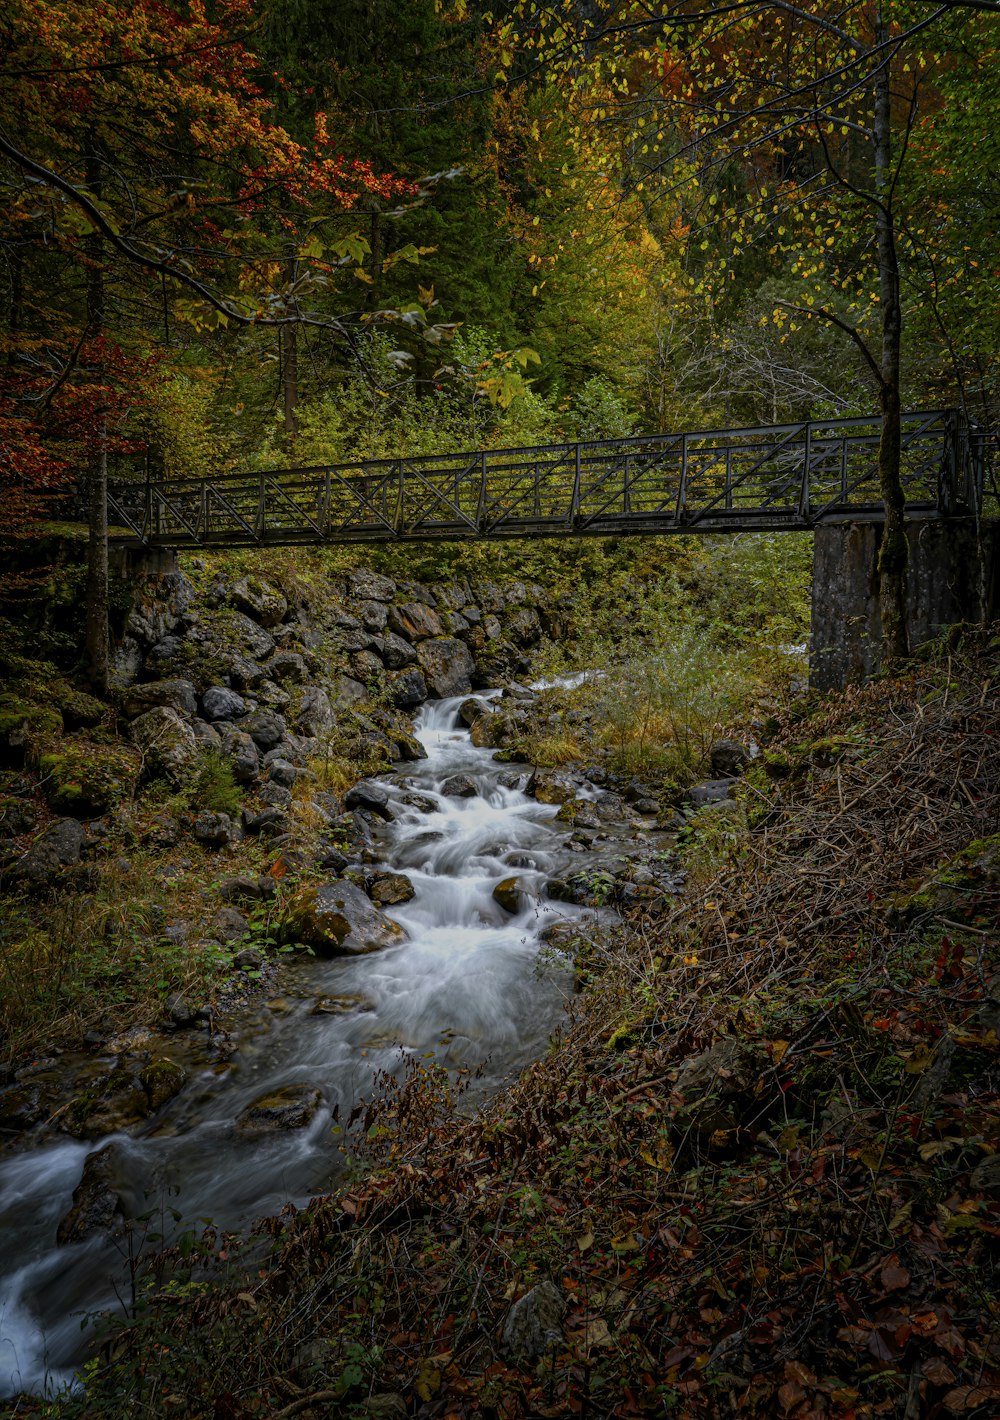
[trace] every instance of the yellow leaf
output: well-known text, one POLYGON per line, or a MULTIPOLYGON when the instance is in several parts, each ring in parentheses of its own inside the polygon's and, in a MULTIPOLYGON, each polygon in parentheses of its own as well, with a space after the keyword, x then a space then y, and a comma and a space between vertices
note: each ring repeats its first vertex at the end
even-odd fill
POLYGON ((426 1403, 430 1402, 434 1394, 440 1389, 441 1377, 440 1369, 431 1360, 424 1360, 420 1366, 414 1389, 418 1397, 426 1403))
POLYGON ((581 1253, 586 1251, 593 1246, 595 1240, 593 1232, 589 1230, 576 1240, 578 1249, 581 1253))

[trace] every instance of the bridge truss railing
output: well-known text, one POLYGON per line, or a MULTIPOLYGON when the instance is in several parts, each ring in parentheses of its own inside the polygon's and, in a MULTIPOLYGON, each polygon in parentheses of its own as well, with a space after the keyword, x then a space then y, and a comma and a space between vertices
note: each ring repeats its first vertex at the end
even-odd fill
MULTIPOLYGON (((881 421, 874 417, 648 436, 626 439, 393 459, 202 478, 170 477, 112 486, 109 515, 144 542, 171 546, 532 536, 620 532, 717 531, 745 528, 808 528, 825 521, 880 513, 877 459, 881 421)), ((984 454, 954 411, 927 411, 904 415, 901 465, 903 488, 911 513, 940 514, 978 507, 984 454)))

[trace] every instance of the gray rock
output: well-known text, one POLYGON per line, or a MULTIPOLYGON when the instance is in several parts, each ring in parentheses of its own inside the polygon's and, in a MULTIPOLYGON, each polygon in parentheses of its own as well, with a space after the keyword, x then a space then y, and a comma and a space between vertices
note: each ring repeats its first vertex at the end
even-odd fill
POLYGON ((284 759, 279 758, 271 761, 268 767, 268 782, 290 790, 299 776, 299 772, 294 765, 284 759))
POLYGON ((191 723, 191 727, 196 739, 199 749, 203 751, 209 750, 221 754, 222 746, 222 737, 216 727, 201 719, 194 719, 191 723))
POLYGON ((703 781, 691 787, 685 795, 685 800, 696 808, 700 808, 723 801, 730 798, 733 780, 729 779, 715 779, 703 781))
POLYGON ((986 1157, 979 1162, 971 1173, 970 1182, 973 1189, 992 1192, 1000 1191, 1000 1154, 994 1154, 986 1157))
POLYGON ((265 752, 277 746, 286 734, 286 723, 284 717, 275 711, 262 709, 253 713, 245 723, 246 732, 252 739, 260 751, 265 752))
POLYGON ((204 810, 197 815, 193 828, 194 837, 200 842, 210 847, 219 848, 226 847, 241 838, 243 834, 227 813, 204 810))
POLYGON ((282 809, 287 809, 292 801, 292 795, 290 790, 277 783, 268 782, 259 790, 259 797, 264 803, 270 806, 276 806, 282 809))
POLYGON ((249 924, 246 918, 233 906, 224 906, 218 910, 211 920, 210 929, 213 937, 225 943, 231 943, 240 941, 246 936, 249 930, 249 924))
POLYGON ((235 655, 228 661, 228 677, 232 686, 239 691, 249 691, 260 685, 266 676, 265 668, 256 661, 240 655, 235 655))
POLYGON ((355 653, 351 658, 351 667, 354 674, 361 681, 368 683, 375 681, 383 674, 383 663, 379 656, 373 652, 365 650, 355 653))
POLYGON ((222 744, 222 753, 231 762, 233 777, 239 785, 252 785, 260 775, 260 755, 256 744, 249 734, 239 731, 227 733, 222 744))
POLYGON ((403 639, 414 642, 433 637, 441 637, 444 632, 444 626, 436 611, 419 602, 412 602, 407 604, 390 608, 388 615, 388 623, 392 632, 403 639))
POLYGON ((245 577, 238 580, 233 586, 231 594, 234 603, 263 627, 273 627, 281 622, 287 610, 287 600, 280 592, 256 578, 245 577))
POLYGON ((219 885, 219 895, 224 902, 232 904, 244 902, 254 902, 260 900, 261 894, 259 879, 253 876, 241 874, 223 880, 219 885))
POLYGON ((332 685, 333 701, 336 706, 350 706, 359 704, 368 698, 368 692, 365 686, 356 680, 346 676, 337 676, 332 685))
POLYGON ((167 1015, 172 1023, 179 1028, 186 1028, 192 1026, 195 1020, 195 1014, 190 1005, 181 993, 176 993, 169 998, 166 1004, 167 1015))
POLYGON ((561 1292, 551 1281, 543 1281, 512 1305, 503 1329, 503 1345, 508 1357, 514 1360, 530 1361, 545 1354, 552 1346, 560 1344, 563 1339, 562 1319, 567 1306, 561 1292))
POLYGON ((242 652, 247 653, 250 659, 259 661, 264 659, 273 651, 275 644, 273 637, 252 619, 241 612, 237 612, 232 614, 231 623, 232 629, 242 652))
POLYGON ((390 670, 401 670, 413 665, 417 659, 416 649, 405 639, 393 632, 387 632, 384 636, 380 637, 378 643, 378 652, 385 666, 390 670))
POLYGON ((40 1087, 37 1083, 27 1082, 0 1091, 0 1133, 9 1134, 23 1131, 42 1121, 49 1113, 40 1087))
POLYGON ((0 801, 0 838, 10 838, 34 831, 38 817, 37 811, 31 804, 14 799, 0 801))
POLYGON ((243 949, 234 956, 234 967, 238 970, 248 972, 259 971, 265 961, 263 955, 258 949, 250 947, 243 949))
POLYGON ((148 779, 161 775, 177 787, 183 787, 192 777, 198 758, 198 742, 191 727, 171 708, 159 707, 146 712, 133 721, 130 727, 131 738, 144 757, 144 777, 148 779))
POLYGON ((377 601, 368 600, 361 603, 357 609, 362 626, 367 630, 373 633, 383 632, 387 622, 388 612, 384 603, 377 601))
POLYGON ((505 618, 507 635, 520 645, 533 645, 540 639, 542 632, 541 625, 537 611, 533 607, 521 606, 509 612, 505 618))
POLYGON ((297 652, 286 650, 281 650, 274 653, 268 662, 266 668, 269 675, 280 684, 289 683, 301 683, 308 679, 309 672, 303 656, 297 652))
POLYGON ((578 779, 566 771, 555 769, 547 770, 539 769, 532 775, 526 792, 540 803, 561 805, 576 798, 580 786, 578 779))
POLYGON ((318 687, 312 687, 304 690, 293 718, 298 729, 311 736, 319 736, 335 724, 336 718, 326 691, 318 687))
POLYGON ((283 810, 276 806, 264 808, 259 814, 252 814, 245 810, 243 814, 243 830, 248 834, 267 838, 276 836, 286 830, 288 822, 287 816, 283 810))
POLYGON ((154 708, 165 707, 175 711, 179 715, 186 718, 194 717, 198 711, 197 697, 194 685, 186 679, 174 678, 131 686, 122 696, 121 706, 123 714, 130 719, 135 719, 154 708))
POLYGON ((359 600, 370 600, 386 602, 391 601, 396 593, 396 583, 389 578, 365 569, 358 568, 348 573, 348 583, 351 596, 359 600))
POLYGON ((394 704, 401 709, 412 709, 422 704, 428 699, 429 693, 427 684, 421 671, 414 668, 389 676, 389 691, 394 704))
POLYGON ((234 720, 244 715, 246 711, 246 704, 242 696, 232 689, 220 686, 212 686, 203 694, 202 703, 205 719, 211 722, 222 720, 234 720))
POLYGON ((428 687, 433 695, 442 698, 467 694, 471 689, 471 676, 474 669, 473 657, 466 643, 454 638, 436 637, 421 641, 417 649, 418 661, 428 687))
POLYGON ((710 752, 710 763, 713 776, 717 779, 729 778, 739 775, 750 760, 750 754, 744 746, 732 740, 723 739, 713 742, 710 752))
POLYGON ((85 841, 84 828, 75 819, 65 819, 54 824, 31 845, 27 852, 14 862, 8 873, 11 879, 36 889, 41 889, 54 885, 63 870, 79 863, 85 841))
POLYGON ((347 809, 364 809, 377 815, 387 821, 392 821, 393 815, 389 806, 389 795, 384 786, 373 781, 363 781, 351 788, 344 796, 344 804, 347 809))

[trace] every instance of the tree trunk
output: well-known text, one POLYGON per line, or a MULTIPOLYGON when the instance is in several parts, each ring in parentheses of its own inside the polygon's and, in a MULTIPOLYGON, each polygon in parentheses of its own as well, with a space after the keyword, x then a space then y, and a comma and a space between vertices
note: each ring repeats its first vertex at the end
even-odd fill
MULTIPOLYGON (((88 440, 87 498, 89 514, 89 529, 86 592, 86 621, 85 644, 90 678, 94 689, 101 693, 107 690, 110 663, 107 486, 107 412, 97 406, 88 440)), ((94 233, 85 240, 88 259, 86 290, 88 336, 97 342, 103 337, 105 324, 104 239, 94 233)), ((101 170, 97 154, 92 152, 87 161, 87 181, 90 192, 98 194, 100 186, 101 170)), ((94 372, 95 383, 100 387, 104 377, 103 360, 94 372)), ((103 399, 102 392, 98 397, 98 405, 103 399)))
MULTIPOLYGON (((282 349, 282 387, 284 430, 290 443, 294 440, 299 431, 297 416, 298 392, 298 352, 297 325, 289 323, 280 328, 282 349)), ((295 257, 290 257, 287 263, 287 278, 291 288, 294 284, 297 274, 295 257)))
MULTIPOLYGON (((883 666, 908 655, 907 616, 907 577, 908 550, 904 515, 905 503, 900 474, 901 438, 900 358, 902 326, 898 256, 894 230, 891 125, 891 73, 887 56, 876 73, 874 126, 877 208, 877 240, 882 327, 880 400, 882 420, 878 460, 879 481, 884 511, 884 527, 878 562, 883 666)), ((888 39, 888 27, 880 6, 877 21, 877 39, 881 45, 888 39)))

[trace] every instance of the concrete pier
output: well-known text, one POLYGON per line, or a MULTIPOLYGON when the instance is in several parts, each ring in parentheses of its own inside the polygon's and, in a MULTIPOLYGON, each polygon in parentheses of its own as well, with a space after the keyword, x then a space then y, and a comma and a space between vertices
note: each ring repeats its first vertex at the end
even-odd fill
MULTIPOLYGON (((877 560, 882 531, 881 523, 860 522, 819 525, 814 534, 810 684, 819 689, 834 689, 862 680, 879 668, 881 640, 877 560)), ((908 589, 908 629, 911 646, 917 646, 956 622, 982 622, 1000 614, 1000 520, 978 522, 970 517, 910 522, 907 529, 909 548, 908 589)))

